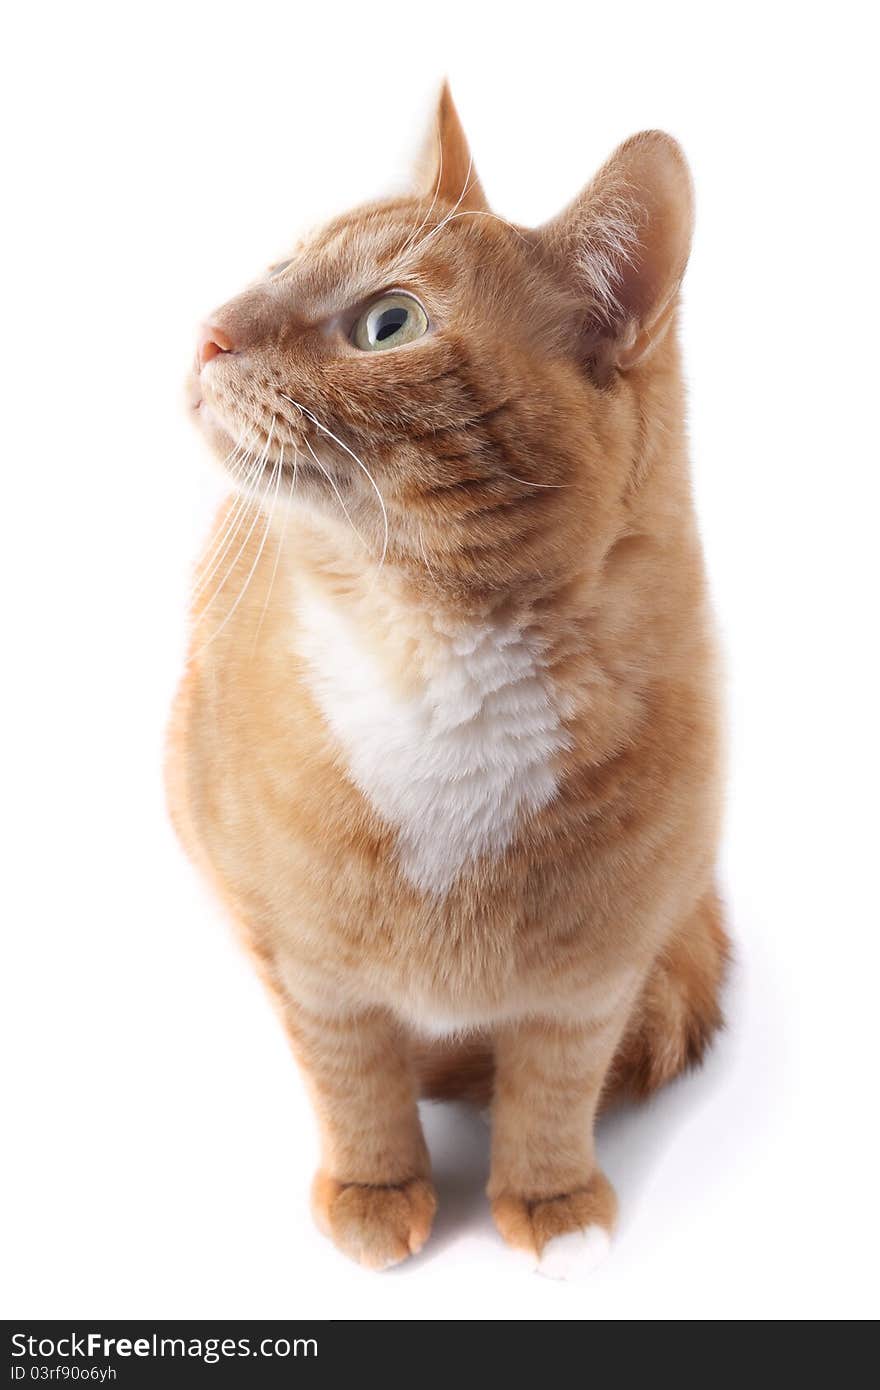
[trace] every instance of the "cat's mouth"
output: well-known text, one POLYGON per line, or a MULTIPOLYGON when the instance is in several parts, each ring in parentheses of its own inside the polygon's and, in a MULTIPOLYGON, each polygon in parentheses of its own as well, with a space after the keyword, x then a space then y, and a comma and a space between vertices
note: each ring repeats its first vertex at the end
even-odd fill
POLYGON ((221 466, 237 487, 272 492, 280 488, 324 494, 335 493, 337 497, 351 487, 351 477, 336 468, 323 450, 319 451, 303 439, 292 439, 287 430, 272 429, 261 438, 257 436, 250 449, 236 448, 235 441, 243 433, 225 421, 219 410, 198 391, 191 396, 191 405, 211 443, 221 466))
POLYGON ((237 408, 234 418, 229 417, 228 403, 219 404, 201 372, 195 370, 187 382, 188 403, 223 470, 238 489, 272 495, 282 491, 315 500, 333 498, 343 507, 342 496, 349 493, 353 485, 352 474, 332 456, 337 451, 326 448, 330 431, 305 407, 280 393, 279 410, 269 421, 251 419, 249 412, 237 408))

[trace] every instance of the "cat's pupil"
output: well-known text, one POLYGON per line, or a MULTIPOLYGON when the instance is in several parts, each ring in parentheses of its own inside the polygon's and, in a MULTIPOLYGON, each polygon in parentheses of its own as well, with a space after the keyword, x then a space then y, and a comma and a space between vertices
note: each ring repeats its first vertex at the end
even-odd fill
POLYGON ((401 307, 394 307, 386 310, 379 316, 375 329, 375 341, 382 342, 395 333, 404 325, 408 317, 408 309, 401 307))

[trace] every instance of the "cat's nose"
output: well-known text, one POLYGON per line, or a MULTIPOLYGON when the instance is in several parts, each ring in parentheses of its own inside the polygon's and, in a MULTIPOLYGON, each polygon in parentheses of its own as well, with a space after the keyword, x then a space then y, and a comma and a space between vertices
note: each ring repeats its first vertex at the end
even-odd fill
POLYGON ((218 355, 234 351, 234 344, 228 333, 211 323, 202 326, 199 331, 197 345, 197 355, 200 369, 218 355))

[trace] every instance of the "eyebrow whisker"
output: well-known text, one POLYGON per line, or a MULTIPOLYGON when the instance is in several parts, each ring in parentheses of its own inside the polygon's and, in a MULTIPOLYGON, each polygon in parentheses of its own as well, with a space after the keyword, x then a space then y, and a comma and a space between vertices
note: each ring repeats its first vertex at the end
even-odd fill
POLYGON ((509 220, 488 209, 465 209, 449 215, 442 224, 432 231, 429 236, 442 229, 447 223, 460 218, 473 216, 488 217, 498 221, 507 227, 528 247, 530 251, 534 250, 532 244, 519 228, 509 220))
POLYGON ((412 247, 429 221, 437 201, 442 180, 443 160, 442 135, 438 121, 435 125, 438 144, 438 156, 439 166, 433 198, 427 212, 419 225, 413 233, 411 233, 399 254, 401 260, 412 247))
POLYGON ((451 209, 436 227, 432 228, 412 249, 411 254, 416 254, 435 236, 446 226, 460 206, 470 187, 472 182, 473 158, 470 156, 464 184, 457 200, 451 209))

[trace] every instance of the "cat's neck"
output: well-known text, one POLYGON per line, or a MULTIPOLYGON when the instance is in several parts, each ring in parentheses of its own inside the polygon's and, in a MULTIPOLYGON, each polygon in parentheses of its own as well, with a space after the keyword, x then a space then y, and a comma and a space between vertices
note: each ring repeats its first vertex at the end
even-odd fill
POLYGON ((388 543, 378 529, 371 535, 358 515, 364 539, 355 535, 348 520, 311 507, 298 509, 286 536, 288 592, 296 606, 313 597, 312 620, 322 611, 340 617, 346 633, 366 643, 397 684, 417 680, 475 642, 506 645, 521 638, 547 671, 568 671, 573 661, 596 681, 613 669, 624 683, 641 683, 666 662, 677 643, 688 641, 685 615, 701 611, 704 589, 684 452, 665 448, 662 466, 644 470, 640 486, 626 495, 582 495, 575 483, 533 543, 499 548, 496 567, 455 544, 455 537, 414 535, 392 511, 388 543))
POLYGON ((291 529, 288 545, 288 561, 296 586, 314 592, 361 627, 383 631, 390 642, 394 631, 405 634, 409 642, 432 641, 445 634, 452 642, 472 630, 532 626, 542 612, 559 608, 566 594, 583 587, 569 565, 564 571, 548 565, 542 571, 512 568, 508 583, 487 584, 481 576, 472 575, 454 552, 429 551, 423 541, 403 544, 392 539, 384 549, 366 547, 335 519, 304 512, 291 529))

